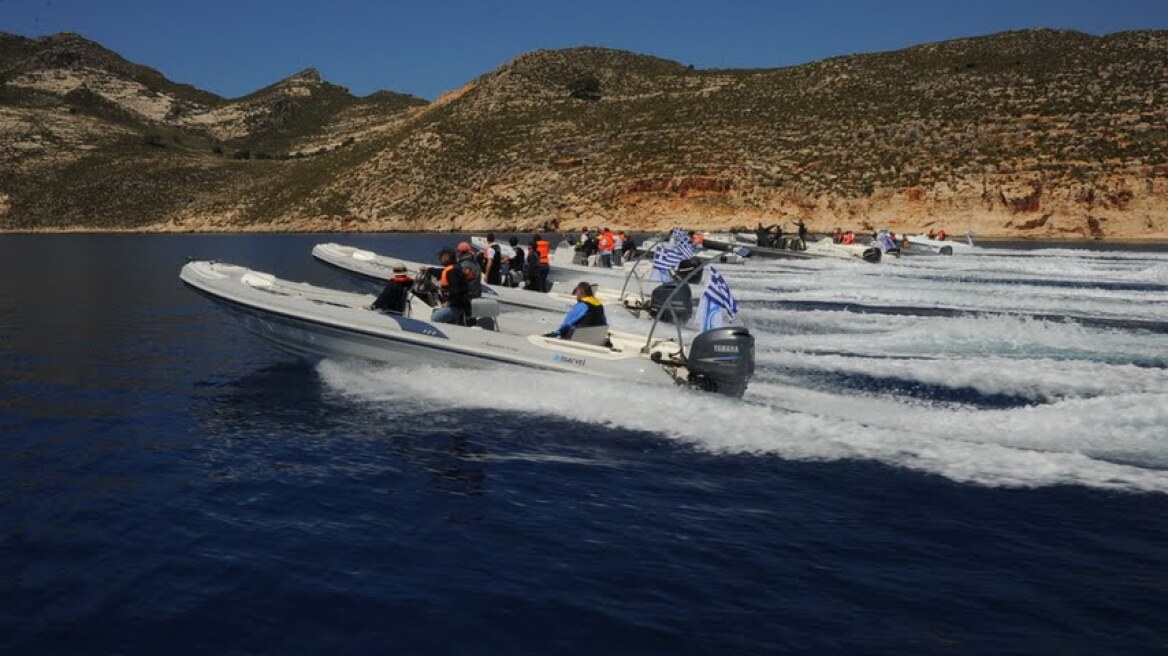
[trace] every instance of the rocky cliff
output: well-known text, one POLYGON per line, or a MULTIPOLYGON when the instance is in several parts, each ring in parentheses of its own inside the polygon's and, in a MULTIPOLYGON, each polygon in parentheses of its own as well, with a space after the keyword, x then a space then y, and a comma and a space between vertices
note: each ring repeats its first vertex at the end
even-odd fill
POLYGON ((633 53, 594 48, 530 52, 430 103, 387 91, 358 99, 310 69, 241 99, 228 100, 178 84, 71 34, 32 40, 0 35, 0 229, 237 230, 450 230, 525 229, 551 222, 563 228, 602 224, 638 229, 667 227, 720 228, 803 219, 813 228, 973 229, 983 236, 1168 239, 1168 32, 1131 32, 1098 37, 1072 32, 1036 30, 930 44, 895 52, 841 57, 796 67, 762 70, 703 70, 633 53))

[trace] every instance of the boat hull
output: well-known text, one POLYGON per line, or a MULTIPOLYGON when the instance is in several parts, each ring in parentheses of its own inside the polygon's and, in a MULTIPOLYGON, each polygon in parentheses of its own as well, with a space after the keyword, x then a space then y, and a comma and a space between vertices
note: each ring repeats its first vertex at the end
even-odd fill
POLYGON ((498 317, 499 330, 431 323, 428 319, 430 308, 416 298, 411 300, 411 316, 390 315, 365 309, 372 297, 279 280, 273 276, 224 263, 192 262, 183 267, 179 278, 189 287, 215 303, 250 332, 286 352, 310 360, 329 358, 368 360, 398 366, 446 365, 482 368, 505 365, 664 385, 686 383, 690 372, 679 363, 680 347, 675 341, 609 331, 611 345, 600 346, 544 336, 550 324, 532 325, 529 320, 498 317))

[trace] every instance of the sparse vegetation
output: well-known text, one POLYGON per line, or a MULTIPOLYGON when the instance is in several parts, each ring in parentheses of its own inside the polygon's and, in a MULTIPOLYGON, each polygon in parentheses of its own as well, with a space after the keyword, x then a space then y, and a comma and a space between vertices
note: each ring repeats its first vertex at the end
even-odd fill
MULTIPOLYGON (((0 149, 0 190, 13 198, 2 228, 93 221, 92 217, 130 227, 193 207, 231 207, 240 221, 267 223, 289 217, 350 217, 423 228, 471 214, 502 225, 536 225, 550 217, 635 211, 648 203, 674 201, 725 213, 777 204, 813 209, 820 198, 877 200, 895 192, 923 203, 938 191, 1024 215, 1041 211, 1051 190, 1074 187, 1076 202, 1118 211, 1136 201, 1132 191, 1104 189, 1108 176, 1123 175, 1150 182, 1135 187, 1144 194, 1168 168, 1168 32, 1135 32, 1099 37, 1071 32, 1032 30, 927 45, 896 52, 835 58, 802 66, 764 70, 704 70, 634 53, 594 48, 531 52, 482 77, 454 99, 427 107, 420 99, 384 92, 357 99, 310 70, 232 102, 163 80, 77 37, 48 43, 9 37, 0 40, 0 83, 36 73, 38 65, 103 66, 111 79, 130 79, 176 103, 165 119, 144 117, 96 92, 99 83, 58 96, 33 86, 0 84, 0 108, 29 118, 14 134, 28 147, 0 149), (190 176, 185 205, 170 203, 144 214, 139 207, 180 175, 190 176), (230 119, 215 131, 192 118, 212 109, 230 119), (78 173, 79 166, 108 170, 112 179, 99 185, 78 173), (115 148, 91 148, 114 137, 98 137, 101 125, 125 135, 115 148), (61 211, 66 202, 86 205, 90 211, 61 211), (72 46, 82 51, 77 60, 64 56, 72 46), (97 192, 117 184, 118 194, 97 192)), ((1092 235, 1108 226, 1099 222, 1082 228, 1092 235)))

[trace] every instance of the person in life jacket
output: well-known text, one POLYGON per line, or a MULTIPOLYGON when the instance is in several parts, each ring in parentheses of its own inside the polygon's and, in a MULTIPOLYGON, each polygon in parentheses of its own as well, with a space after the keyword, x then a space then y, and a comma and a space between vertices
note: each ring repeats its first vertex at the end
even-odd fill
POLYGON ((392 264, 393 277, 386 283, 384 288, 376 300, 366 309, 378 310, 395 314, 405 314, 409 300, 409 294, 414 282, 413 278, 409 276, 405 264, 399 261, 392 264))
POLYGON ((426 267, 425 274, 438 279, 439 285, 440 306, 432 312, 431 321, 438 323, 449 323, 464 324, 470 313, 470 299, 465 272, 456 260, 456 252, 448 248, 443 248, 438 255, 441 267, 426 267))
MULTIPOLYGON (((537 291, 544 292, 548 291, 547 281, 550 270, 550 260, 551 252, 550 243, 537 233, 533 235, 532 242, 532 247, 538 255, 539 263, 535 271, 535 281, 533 285, 537 291)), ((533 272, 529 270, 528 272, 529 280, 533 272)))
POLYGON ((570 309, 560 326, 555 330, 545 335, 547 337, 558 337, 569 340, 576 328, 594 326, 607 326, 606 316, 601 301, 595 297, 591 285, 586 282, 580 282, 572 292, 578 302, 570 309))
POLYGON ((612 264, 612 256, 615 245, 615 239, 610 229, 605 227, 597 239, 599 256, 598 266, 607 268, 611 268, 612 264))
POLYGON ((482 271, 476 259, 474 250, 470 243, 466 242, 462 242, 457 246, 456 257, 457 262, 464 272, 466 277, 468 292, 470 298, 480 298, 482 295, 482 271))
POLYGON ((854 233, 850 230, 844 234, 843 238, 842 243, 846 245, 850 245, 854 243, 855 239, 854 233))
POLYGON ((946 234, 945 230, 941 229, 937 234, 937 239, 943 241, 946 239, 946 234))

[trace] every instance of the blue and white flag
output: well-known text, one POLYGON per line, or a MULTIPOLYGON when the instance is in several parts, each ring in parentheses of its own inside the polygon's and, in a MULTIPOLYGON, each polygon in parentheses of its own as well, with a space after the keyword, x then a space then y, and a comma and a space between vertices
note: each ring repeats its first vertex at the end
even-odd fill
POLYGON ((709 280, 700 300, 697 316, 701 322, 701 332, 735 323, 738 311, 738 305, 725 278, 712 266, 706 266, 709 273, 709 280))
POLYGON ((680 228, 673 228, 669 238, 669 246, 674 247, 681 243, 690 241, 689 240, 688 234, 680 228))
POLYGON ((667 282, 672 279, 671 270, 676 268, 679 263, 685 258, 681 252, 664 244, 659 244, 655 249, 654 254, 651 279, 661 282, 667 282))

